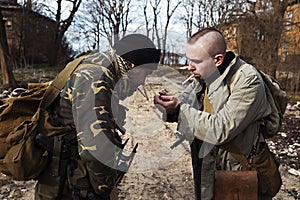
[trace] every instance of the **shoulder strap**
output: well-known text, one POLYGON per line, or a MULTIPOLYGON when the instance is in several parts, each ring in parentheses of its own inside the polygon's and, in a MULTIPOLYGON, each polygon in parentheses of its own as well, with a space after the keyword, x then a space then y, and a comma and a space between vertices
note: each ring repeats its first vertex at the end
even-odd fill
POLYGON ((57 76, 49 86, 46 91, 40 104, 40 107, 44 109, 47 109, 56 98, 66 83, 68 79, 73 72, 86 56, 82 56, 80 57, 75 59, 71 62, 67 64, 67 65, 57 76))
POLYGON ((242 166, 246 169, 247 169, 252 166, 250 166, 248 160, 240 151, 235 145, 233 142, 229 142, 227 143, 223 145, 222 145, 230 154, 234 158, 239 162, 240 162, 242 166))
MULTIPOLYGON (((222 146, 239 162, 240 162, 243 167, 247 169, 249 165, 249 163, 247 159, 240 151, 235 145, 233 142, 229 142, 223 145, 222 146)), ((212 114, 214 113, 212 106, 208 98, 207 92, 207 88, 205 91, 204 100, 204 111, 209 113, 212 114)), ((236 82, 237 82, 239 75, 241 72, 241 67, 245 66, 243 64, 242 66, 237 69, 237 70, 233 75, 230 82, 229 88, 231 93, 236 82)))
MULTIPOLYGON (((232 155, 236 160, 240 162, 243 167, 246 167, 248 165, 248 161, 246 157, 241 153, 240 153, 239 149, 235 146, 233 142, 230 142, 223 145, 223 146, 229 153, 230 151, 230 155, 232 155)), ((242 66, 237 69, 237 70, 231 79, 229 87, 230 91, 231 94, 233 89, 233 88, 237 81, 240 73, 241 73, 241 68, 243 65, 242 66)))
POLYGON ((229 84, 230 94, 232 92, 233 88, 236 83, 238 79, 239 75, 241 72, 242 67, 245 67, 245 63, 244 65, 240 66, 237 70, 233 75, 231 78, 230 85, 229 84))
MULTIPOLYGON (((207 87, 204 94, 203 106, 204 104, 204 111, 210 113, 210 114, 214 114, 214 111, 210 102, 208 98, 208 94, 207 87)), ((231 94, 232 91, 234 86, 238 79, 240 72, 241 74, 241 68, 245 65, 241 65, 233 75, 231 78, 229 87, 230 91, 231 94)))
MULTIPOLYGON (((247 168, 251 167, 249 162, 248 161, 248 160, 240 151, 233 142, 230 142, 223 145, 223 146, 237 161, 241 163, 241 164, 245 169, 249 169, 247 168)), ((241 68, 246 66, 245 65, 245 64, 241 66, 233 76, 232 78, 229 87, 231 93, 233 89, 233 88, 237 81, 240 73, 241 73, 241 68)))

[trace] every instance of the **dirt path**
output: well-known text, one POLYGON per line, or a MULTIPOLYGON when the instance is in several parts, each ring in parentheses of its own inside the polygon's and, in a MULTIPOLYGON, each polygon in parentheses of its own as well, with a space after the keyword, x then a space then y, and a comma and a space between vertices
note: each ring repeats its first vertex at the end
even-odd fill
MULTIPOLYGON (((177 124, 165 123, 161 121, 161 113, 154 109, 152 99, 154 94, 163 89, 165 89, 172 93, 177 93, 182 86, 180 84, 184 78, 180 76, 172 70, 165 68, 154 76, 150 77, 145 87, 149 99, 148 102, 144 96, 137 92, 130 98, 123 102, 129 109, 127 116, 128 120, 126 125, 127 133, 126 137, 131 139, 126 148, 129 152, 136 142, 139 142, 138 152, 132 165, 129 172, 125 176, 119 186, 119 199, 133 200, 146 199, 185 200, 194 199, 193 178, 190 154, 188 144, 184 143, 171 150, 170 146, 176 139, 175 132, 177 124)), ((283 130, 280 134, 268 142, 272 151, 277 155, 282 165, 280 168, 283 180, 283 185, 274 200, 289 200, 300 199, 300 176, 299 172, 300 166, 299 158, 300 152, 299 148, 300 124, 300 108, 296 106, 290 106, 286 113, 283 130)), ((0 173, 0 199, 13 199, 26 200, 33 199, 33 195, 34 181, 22 182, 14 181, 0 173)))

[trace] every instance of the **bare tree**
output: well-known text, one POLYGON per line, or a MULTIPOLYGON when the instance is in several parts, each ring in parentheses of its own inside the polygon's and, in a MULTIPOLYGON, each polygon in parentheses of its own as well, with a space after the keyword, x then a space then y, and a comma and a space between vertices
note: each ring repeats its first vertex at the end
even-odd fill
POLYGON ((98 36, 104 37, 108 40, 109 44, 113 44, 114 42, 119 40, 120 36, 124 36, 126 33, 128 25, 132 20, 129 16, 131 5, 131 0, 106 0, 108 1, 100 0, 93 0, 85 3, 86 11, 82 12, 86 15, 90 17, 91 15, 91 19, 86 18, 90 25, 90 31, 94 32, 98 36))
POLYGON ((149 19, 147 15, 147 12, 148 0, 146 0, 142 3, 144 4, 143 7, 143 13, 145 21, 146 33, 147 37, 149 37, 150 33, 151 28, 150 30, 149 25, 149 19))
POLYGON ((12 72, 12 63, 10 57, 7 40, 5 26, 5 22, 3 19, 3 17, 1 9, 0 10, 0 62, 2 74, 2 81, 3 85, 7 85, 10 87, 14 87, 16 86, 16 82, 14 76, 12 72))
POLYGON ((237 50, 246 60, 251 62, 256 65, 264 71, 276 77, 277 68, 280 61, 278 54, 283 37, 287 25, 291 25, 291 21, 287 22, 284 18, 287 8, 295 4, 299 4, 299 0, 261 0, 257 1, 243 0, 223 1, 213 0, 203 0, 201 1, 196 1, 198 15, 194 20, 194 25, 200 29, 206 27, 216 27, 222 30, 232 29, 230 33, 226 35, 227 39, 230 37, 237 42, 238 48, 237 50))
MULTIPOLYGON (((166 3, 166 12, 165 10, 166 15, 165 22, 164 19, 161 19, 162 17, 159 19, 160 13, 164 7, 161 0, 150 0, 150 4, 152 9, 152 14, 153 18, 152 25, 153 29, 152 34, 152 40, 156 39, 157 45, 158 48, 162 49, 161 63, 163 64, 166 51, 167 44, 168 30, 171 20, 172 17, 176 10, 179 6, 182 3, 178 0, 172 8, 171 2, 172 1, 168 0, 164 3, 166 3), (159 23, 160 23, 163 28, 161 29, 160 28, 159 23), (160 30, 161 30, 161 34, 160 31, 160 30)), ((144 7, 144 16, 146 20, 148 19, 146 11, 146 7, 144 7)))
MULTIPOLYGON (((162 58, 164 58, 166 53, 166 46, 168 33, 168 29, 170 22, 171 18, 180 4, 181 4, 181 1, 178 1, 172 9, 171 6, 171 1, 169 0, 167 0, 167 6, 166 19, 167 17, 166 22, 164 28, 163 42, 162 51, 162 58)), ((164 64, 164 59, 162 59, 161 63, 164 64)))
POLYGON ((110 35, 108 38, 111 40, 111 35, 106 31, 106 28, 102 25, 104 21, 103 13, 102 9, 99 4, 99 0, 91 0, 93 1, 83 2, 82 8, 76 17, 73 28, 72 33, 73 31, 73 38, 76 32, 76 37, 71 39, 75 40, 79 43, 84 42, 84 46, 89 50, 98 50, 100 49, 101 41, 101 37, 103 36, 107 37, 107 35, 110 35))
POLYGON ((184 21, 186 28, 186 36, 187 38, 191 37, 193 28, 194 13, 195 9, 195 4, 196 4, 195 0, 187 0, 182 4, 182 8, 186 11, 184 12, 183 12, 181 17, 180 19, 184 21))
POLYGON ((280 1, 274 0, 262 0, 254 4, 251 2, 251 6, 249 11, 244 17, 239 19, 239 29, 242 40, 241 43, 241 50, 240 54, 255 63, 259 68, 275 77, 280 61, 278 54, 280 45, 283 41, 284 38, 282 37, 287 30, 284 25, 290 24, 287 21, 286 23, 284 18, 287 8, 295 4, 300 3, 298 0, 290 1, 292 0, 284 0, 280 1))
POLYGON ((152 38, 153 42, 156 37, 157 45, 157 46, 160 50, 161 48, 161 44, 159 31, 158 22, 158 16, 160 12, 160 10, 159 6, 161 2, 161 0, 150 0, 150 4, 152 8, 153 16, 153 23, 152 27, 153 26, 152 38))
POLYGON ((55 15, 55 26, 53 32, 52 44, 54 44, 49 47, 49 53, 48 57, 49 61, 49 65, 52 66, 56 65, 58 53, 65 34, 68 29, 72 23, 73 20, 75 16, 75 14, 78 10, 82 0, 65 0, 71 3, 71 8, 67 17, 63 19, 62 14, 62 6, 63 0, 56 0, 57 6, 56 13, 52 13, 55 15))
POLYGON ((197 1, 197 12, 198 14, 196 19, 194 25, 199 28, 210 27, 222 27, 222 26, 230 24, 233 20, 239 17, 244 15, 245 11, 245 6, 246 0, 233 0, 229 1, 209 0, 200 0, 202 1, 197 1))

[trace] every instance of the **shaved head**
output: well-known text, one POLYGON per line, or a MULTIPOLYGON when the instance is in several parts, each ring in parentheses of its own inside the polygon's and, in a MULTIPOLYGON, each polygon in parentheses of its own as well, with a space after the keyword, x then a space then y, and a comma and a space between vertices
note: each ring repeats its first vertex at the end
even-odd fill
POLYGON ((210 56, 214 56, 218 54, 222 54, 225 55, 226 49, 226 44, 225 39, 221 32, 213 28, 205 28, 207 29, 203 29, 192 35, 190 39, 188 40, 188 44, 196 44, 196 43, 202 46, 207 52, 210 56))

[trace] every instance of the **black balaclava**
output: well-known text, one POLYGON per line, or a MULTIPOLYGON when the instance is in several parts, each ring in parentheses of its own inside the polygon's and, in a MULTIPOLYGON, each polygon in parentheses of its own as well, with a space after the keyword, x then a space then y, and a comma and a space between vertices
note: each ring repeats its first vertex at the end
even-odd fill
POLYGON ((156 48, 153 42, 147 37, 141 34, 133 34, 126 36, 114 44, 113 47, 118 55, 129 61, 137 66, 142 65, 146 65, 150 67, 156 68, 158 63, 160 59, 160 50, 156 48))

